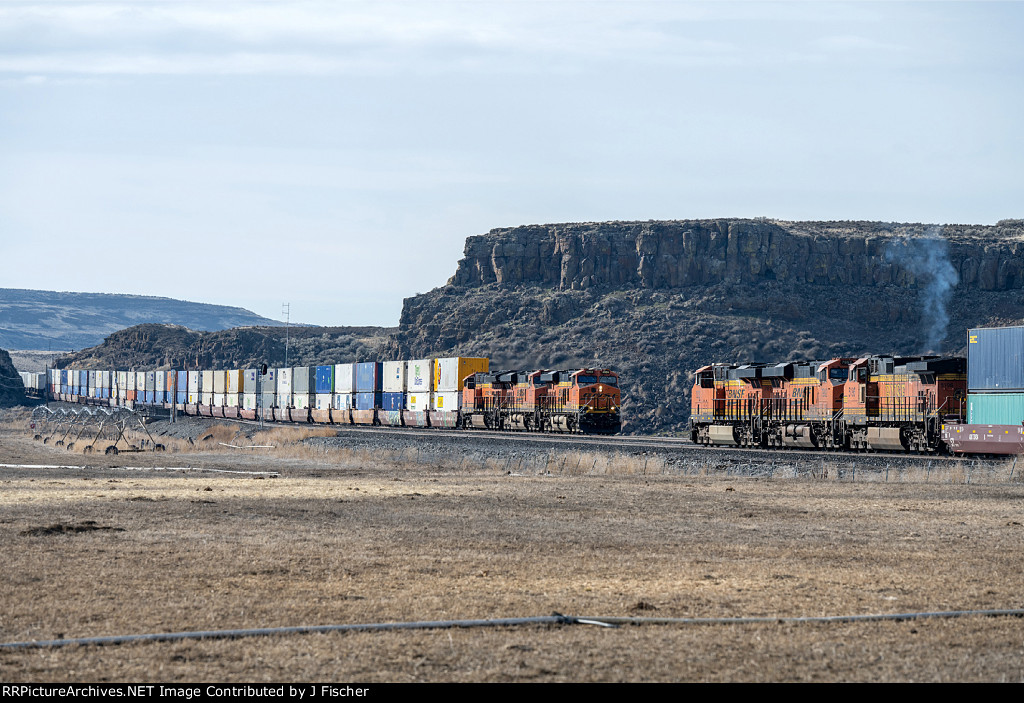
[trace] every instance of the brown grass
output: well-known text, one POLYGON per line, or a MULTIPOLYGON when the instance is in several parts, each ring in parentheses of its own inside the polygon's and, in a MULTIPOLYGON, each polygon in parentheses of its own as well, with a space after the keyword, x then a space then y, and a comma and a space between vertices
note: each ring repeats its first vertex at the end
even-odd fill
MULTIPOLYGON (((274 451, 211 450, 168 456, 78 457, 89 469, 0 470, 0 557, 6 573, 0 641, 184 630, 551 614, 688 617, 820 615, 1018 607, 1020 603, 1020 554, 1024 541, 1024 486, 964 483, 850 482, 826 476, 800 481, 667 474, 652 458, 556 453, 509 467, 506 459, 456 471, 409 465, 410 457, 315 451, 301 443, 303 428, 287 428, 274 451), (141 472, 110 468, 186 464, 228 470, 277 470, 279 479, 186 472, 141 472)), ((959 620, 816 625, 574 627, 298 636, 0 653, 0 677, 5 681, 258 681, 327 679, 377 681, 798 681, 1022 680, 1024 621, 1014 618, 968 618, 959 620)), ((0 431, 4 463, 58 463, 67 453, 0 431)))

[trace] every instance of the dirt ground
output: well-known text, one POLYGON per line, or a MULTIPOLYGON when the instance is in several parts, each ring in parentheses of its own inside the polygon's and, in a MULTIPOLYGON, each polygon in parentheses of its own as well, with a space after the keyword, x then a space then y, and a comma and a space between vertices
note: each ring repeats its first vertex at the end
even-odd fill
MULTIPOLYGON (((270 450, 186 449, 161 454, 83 455, 33 441, 17 422, 0 426, 0 463, 23 466, 0 469, 0 562, 4 567, 1 642, 175 631, 551 615, 688 617, 815 616, 1018 608, 1024 606, 1024 485, 947 482, 860 483, 826 480, 635 474, 608 470, 599 475, 511 475, 484 464, 424 465, 338 450, 310 453, 301 445, 270 450)), ((971 616, 962 618, 826 624, 632 625, 610 630, 587 625, 319 634, 0 651, 0 681, 25 681, 817 681, 1024 681, 1024 618, 971 616)))

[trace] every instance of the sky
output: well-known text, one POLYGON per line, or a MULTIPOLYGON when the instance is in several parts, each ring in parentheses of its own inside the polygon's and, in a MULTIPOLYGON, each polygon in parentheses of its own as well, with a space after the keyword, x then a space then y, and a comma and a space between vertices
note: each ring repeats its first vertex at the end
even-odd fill
POLYGON ((471 2, 150 0, 118 1, 2 0, 0 4, 0 259, 6 263, 0 287, 155 295, 243 307, 278 320, 288 302, 291 321, 325 325, 397 325, 403 298, 442 286, 454 272, 466 238, 499 227, 559 222, 761 216, 789 220, 862 220, 990 224, 1024 216, 1024 2, 699 2, 478 0, 471 2))

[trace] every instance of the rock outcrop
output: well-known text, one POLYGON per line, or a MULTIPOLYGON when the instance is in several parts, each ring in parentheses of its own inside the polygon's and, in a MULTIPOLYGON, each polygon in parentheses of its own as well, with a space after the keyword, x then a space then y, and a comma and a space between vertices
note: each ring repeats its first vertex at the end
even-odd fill
POLYGON ((0 349, 0 408, 10 407, 23 404, 25 400, 24 386, 21 377, 12 362, 9 354, 6 350, 0 349))
POLYGON ((542 285, 564 290, 616 287, 663 289, 731 283, 756 284, 771 282, 837 286, 881 286, 916 287, 926 273, 908 263, 921 246, 947 246, 949 260, 962 287, 988 291, 1024 289, 1024 220, 1006 220, 995 226, 947 225, 942 227, 914 224, 855 222, 794 222, 722 219, 689 221, 580 223, 494 229, 485 235, 468 237, 464 256, 448 285, 470 287, 495 283, 503 286, 542 285))

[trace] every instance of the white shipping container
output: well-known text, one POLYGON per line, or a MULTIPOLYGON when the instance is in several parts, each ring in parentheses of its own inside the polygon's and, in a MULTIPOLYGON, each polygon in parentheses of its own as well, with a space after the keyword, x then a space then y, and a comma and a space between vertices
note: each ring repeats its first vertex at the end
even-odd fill
POLYGON ((128 390, 128 373, 124 371, 118 371, 116 375, 116 383, 117 387, 121 390, 128 390))
POLYGON ((435 392, 432 410, 455 411, 461 407, 461 393, 457 391, 450 391, 446 392, 435 392))
POLYGON ((205 370, 201 372, 201 383, 199 392, 205 395, 207 393, 211 394, 215 391, 214 384, 214 378, 215 372, 211 370, 205 370))
POLYGON ((335 365, 335 369, 334 384, 335 394, 348 394, 355 393, 356 381, 355 367, 353 363, 335 365))
POLYGON ((99 388, 111 388, 111 373, 109 370, 99 371, 99 388))
POLYGON ((388 361, 383 363, 383 392, 405 392, 407 385, 407 362, 403 361, 388 361))
POLYGON ((141 372, 136 372, 136 390, 139 392, 144 392, 146 388, 146 372, 141 372))
POLYGON ((292 396, 292 407, 298 409, 307 409, 311 407, 311 399, 314 395, 307 393, 294 393, 292 396))
POLYGON ((166 371, 156 371, 155 374, 155 389, 158 393, 162 393, 167 390, 166 375, 166 371))
MULTIPOLYGON (((408 392, 430 392, 433 387, 433 359, 422 359, 420 360, 411 360, 406 362, 407 372, 407 388, 408 392)), ((424 410, 429 408, 419 408, 424 410)))
POLYGON ((203 392, 200 394, 201 404, 209 406, 213 404, 213 399, 214 395, 212 391, 207 392, 203 392))
POLYGON ((333 409, 340 410, 351 409, 354 407, 355 397, 353 393, 335 393, 333 396, 332 404, 333 409))
MULTIPOLYGON (((201 378, 202 380, 202 372, 198 371, 187 371, 187 393, 198 395, 202 389, 201 378)), ((189 402, 195 402, 190 400, 189 402)))
POLYGON ((131 391, 135 391, 137 387, 137 374, 134 372, 126 372, 127 384, 126 383, 127 390, 131 391))
POLYGON ((257 393, 248 393, 243 395, 243 405, 242 407, 246 410, 255 410, 257 405, 257 393))
POLYGON ((333 394, 325 393, 316 394, 316 409, 321 410, 331 409, 332 405, 332 398, 333 394))
POLYGON ((202 399, 200 393, 194 392, 188 392, 186 400, 188 404, 200 404, 202 399))
POLYGON ((227 407, 239 407, 240 403, 240 394, 236 393, 228 393, 225 397, 225 403, 227 407))
POLYGON ((226 405, 226 394, 222 393, 216 393, 216 392, 212 394, 212 405, 215 407, 222 407, 226 405))
POLYGON ((221 370, 212 371, 213 378, 212 390, 216 394, 220 394, 222 395, 226 393, 226 387, 227 375, 225 371, 221 370))
POLYGON ((226 372, 228 378, 227 389, 227 393, 232 394, 239 394, 243 392, 243 388, 244 370, 231 370, 226 372))
POLYGON ((407 409, 413 411, 424 411, 432 409, 433 393, 426 391, 412 393, 411 391, 407 396, 407 409))
POLYGON ((277 385, 277 392, 278 396, 290 396, 292 392, 292 368, 278 368, 277 385))

